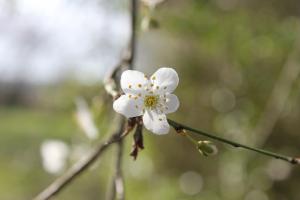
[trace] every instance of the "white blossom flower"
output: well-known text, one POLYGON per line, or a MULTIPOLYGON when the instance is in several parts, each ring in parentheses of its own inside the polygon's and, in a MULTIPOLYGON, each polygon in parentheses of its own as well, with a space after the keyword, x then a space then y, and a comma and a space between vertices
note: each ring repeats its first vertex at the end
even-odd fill
POLYGON ((118 99, 114 101, 113 106, 115 111, 129 118, 139 116, 143 116, 143 123, 146 128, 156 134, 167 134, 170 128, 166 117, 166 114, 174 112, 179 108, 179 101, 176 95, 171 94, 176 88, 179 82, 179 79, 176 71, 171 68, 160 68, 149 78, 141 72, 133 70, 127 70, 122 73, 121 78, 121 88, 125 94, 121 95, 118 99))

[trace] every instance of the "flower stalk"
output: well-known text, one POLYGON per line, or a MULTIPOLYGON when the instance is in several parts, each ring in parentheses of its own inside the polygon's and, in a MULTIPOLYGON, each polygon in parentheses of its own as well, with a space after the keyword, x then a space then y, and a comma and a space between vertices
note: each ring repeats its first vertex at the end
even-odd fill
POLYGON ((242 144, 223 138, 200 130, 195 129, 191 127, 181 124, 170 119, 168 119, 168 122, 176 131, 181 130, 186 130, 212 139, 223 143, 228 144, 234 147, 238 148, 242 148, 248 150, 253 151, 260 154, 278 159, 289 162, 289 163, 294 164, 300 164, 300 159, 298 158, 288 156, 280 154, 275 153, 273 152, 258 148, 252 147, 242 144))

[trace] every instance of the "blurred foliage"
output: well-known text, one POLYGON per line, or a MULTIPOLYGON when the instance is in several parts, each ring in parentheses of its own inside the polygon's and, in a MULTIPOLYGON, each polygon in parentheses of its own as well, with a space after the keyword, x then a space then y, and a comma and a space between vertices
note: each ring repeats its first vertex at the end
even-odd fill
MULTIPOLYGON (((299 25, 298 18, 299 6, 297 1, 260 1, 216 0, 212 1, 202 0, 166 1, 155 12, 155 17, 159 20, 160 28, 152 33, 141 33, 142 49, 153 48, 152 53, 156 64, 171 62, 179 73, 181 83, 176 91, 181 103, 180 110, 169 117, 197 128, 217 133, 222 136, 249 144, 253 138, 259 137, 253 131, 266 105, 269 95, 281 72, 283 64, 294 47, 299 25), (164 48, 157 48, 162 40, 164 48), (151 40, 152 46, 143 41, 151 40)), ((298 187, 299 169, 286 163, 218 144, 219 154, 208 158, 200 156, 196 147, 173 131, 169 135, 161 137, 145 132, 145 148, 138 157, 137 161, 133 161, 129 155, 131 144, 130 134, 126 140, 126 147, 123 166, 126 183, 126 191, 128 199, 215 200, 269 200, 298 200, 300 195, 298 187)), ((0 146, 0 198, 8 200, 30 199, 56 177, 43 171, 40 155, 40 146, 43 141, 50 138, 63 140, 72 148, 83 145, 89 148, 98 143, 113 127, 114 123, 110 100, 99 85, 83 86, 73 81, 64 81, 55 85, 34 87, 27 93, 34 96, 29 104, 23 104, 17 101, 13 104, 2 103, 0 110, 0 131, 1 135, 0 146), (100 131, 100 138, 95 141, 89 141, 77 126, 74 116, 75 108, 74 99, 79 96, 84 97, 88 102, 100 131)), ((281 116, 274 128, 264 147, 271 150, 296 156, 300 148, 299 124, 300 115, 299 100, 300 82, 298 78, 281 116)), ((110 149, 104 157, 55 199, 67 200, 92 199, 104 199, 114 160, 114 149, 110 149)), ((75 161, 70 160, 69 165, 75 161)))

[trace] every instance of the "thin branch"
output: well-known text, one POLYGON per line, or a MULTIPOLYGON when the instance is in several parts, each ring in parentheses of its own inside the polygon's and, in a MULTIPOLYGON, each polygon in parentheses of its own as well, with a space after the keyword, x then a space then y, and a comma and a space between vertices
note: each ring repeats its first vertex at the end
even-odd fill
MULTIPOLYGON (((109 195, 108 194, 108 199, 111 200, 115 199, 115 198, 119 200, 124 200, 125 199, 124 184, 124 180, 121 167, 122 163, 123 151, 123 141, 119 141, 117 144, 117 158, 115 166, 115 174, 112 183, 109 195)), ((138 9, 137 0, 131 0, 131 5, 130 9, 131 13, 131 35, 129 44, 127 52, 129 53, 125 59, 128 63, 128 69, 133 69, 135 55, 136 43, 136 24, 137 18, 138 12, 137 14, 138 9)))
MULTIPOLYGON (((106 86, 110 86, 115 82, 116 77, 119 71, 123 68, 133 69, 135 58, 136 53, 137 35, 136 31, 137 33, 136 27, 137 27, 138 7, 138 0, 131 0, 130 6, 131 20, 130 19, 131 32, 128 45, 124 53, 121 57, 121 60, 117 63, 115 67, 112 68, 111 72, 107 73, 107 75, 104 79, 104 82, 106 86)), ((116 93, 115 94, 116 90, 112 91, 110 87, 109 87, 107 91, 110 94, 114 97, 116 93)))
MULTIPOLYGON (((136 27, 138 12, 138 1, 136 0, 131 0, 130 6, 131 20, 131 32, 129 44, 125 55, 120 63, 116 67, 111 75, 108 80, 114 79, 114 85, 115 83, 117 71, 118 72, 122 66, 127 64, 127 68, 129 69, 133 69, 134 67, 135 53, 137 36, 136 38, 136 27)), ((117 144, 117 150, 116 154, 117 158, 115 165, 115 170, 113 178, 107 198, 109 200, 114 200, 115 198, 119 200, 124 200, 125 198, 125 193, 124 180, 121 167, 122 163, 123 151, 123 141, 119 141, 117 144)), ((110 94, 114 97, 116 97, 118 93, 117 92, 112 90, 108 90, 110 94)), ((113 86, 116 88, 116 85, 113 86)), ((107 88, 110 89, 112 88, 107 88)))
POLYGON ((124 186, 124 180, 121 167, 122 166, 123 150, 123 141, 120 140, 118 143, 117 150, 116 171, 115 174, 115 184, 116 198, 119 200, 123 200, 125 199, 124 186))
POLYGON ((130 43, 128 49, 128 50, 130 53, 129 60, 128 58, 129 64, 129 69, 133 69, 134 59, 135 61, 136 43, 137 38, 136 36, 136 32, 137 32, 136 28, 137 24, 138 10, 138 0, 131 0, 130 8, 131 16, 131 32, 130 43))
POLYGON ((117 144, 117 152, 116 150, 117 156, 115 166, 115 170, 111 185, 110 184, 109 192, 106 198, 108 200, 113 200, 116 198, 119 200, 124 200, 125 197, 124 192, 124 179, 122 174, 121 165, 122 167, 123 149, 123 142, 121 139, 117 144))
POLYGON ((45 200, 49 199, 57 194, 63 189, 67 186, 76 178, 83 172, 86 170, 101 156, 104 151, 114 143, 119 141, 123 139, 120 136, 124 129, 124 122, 117 132, 110 136, 110 138, 105 142, 98 145, 91 153, 81 160, 76 163, 67 171, 60 177, 57 179, 43 191, 33 199, 36 200, 45 200))
POLYGON ((108 191, 106 195, 106 198, 104 199, 109 200, 114 200, 116 196, 116 192, 115 189, 116 191, 115 181, 115 177, 113 177, 113 178, 110 185, 108 189, 108 191))
POLYGON ((217 136, 212 134, 207 133, 203 131, 195 129, 185 125, 179 123, 172 120, 168 119, 169 124, 176 130, 179 131, 183 130, 187 130, 206 137, 216 140, 220 142, 228 144, 234 147, 247 149, 248 150, 252 151, 271 157, 282 160, 286 161, 292 164, 300 164, 300 159, 279 154, 269 151, 258 148, 252 147, 242 144, 223 138, 217 136))

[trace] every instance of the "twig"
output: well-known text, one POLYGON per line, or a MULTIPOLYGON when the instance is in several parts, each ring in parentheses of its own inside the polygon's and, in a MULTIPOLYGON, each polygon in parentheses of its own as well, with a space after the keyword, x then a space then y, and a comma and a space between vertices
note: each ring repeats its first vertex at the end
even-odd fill
POLYGON ((195 133, 218 141, 224 143, 228 144, 234 147, 241 148, 242 148, 259 153, 267 156, 286 161, 292 164, 300 164, 300 159, 279 154, 269 151, 258 148, 252 147, 242 144, 223 138, 217 136, 212 134, 207 133, 203 131, 195 129, 185 125, 179 123, 172 120, 168 119, 169 124, 176 130, 179 131, 183 130, 187 130, 195 133))
POLYGON ((114 200, 115 198, 119 200, 123 200, 125 199, 124 186, 124 179, 122 174, 121 165, 122 167, 123 149, 123 141, 119 141, 117 147, 117 156, 115 166, 115 170, 111 185, 109 189, 109 192, 106 198, 108 200, 114 200))
POLYGON ((116 198, 119 200, 123 200, 125 199, 124 186, 124 180, 121 167, 122 166, 123 150, 123 141, 119 141, 118 143, 117 150, 117 156, 115 178, 115 184, 116 198))
POLYGON ((33 199, 36 200, 45 200, 49 199, 57 194, 64 188, 69 184, 83 172, 91 166, 102 154, 108 147, 112 144, 121 140, 123 138, 119 136, 123 133, 124 126, 124 122, 117 132, 110 136, 110 138, 105 142, 98 145, 91 153, 81 160, 76 163, 67 171, 62 176, 57 179, 43 191, 33 199))
POLYGON ((136 0, 131 0, 130 8, 131 18, 131 32, 128 46, 125 51, 121 58, 121 60, 117 63, 115 67, 113 67, 111 73, 110 71, 104 79, 105 87, 105 88, 108 93, 115 98, 117 97, 118 93, 116 89, 116 85, 117 85, 116 81, 116 77, 118 73, 122 68, 133 69, 133 64, 134 66, 137 39, 136 35, 136 31, 138 12, 138 1, 136 0))
MULTIPOLYGON (((133 69, 134 67, 135 53, 137 36, 136 38, 136 25, 138 13, 138 4, 137 0, 131 0, 130 8, 131 18, 131 32, 129 44, 125 55, 122 60, 116 67, 113 71, 110 76, 107 80, 111 82, 112 79, 116 80, 116 75, 117 73, 123 65, 127 65, 128 70, 129 69, 133 69)), ((109 193, 107 197, 108 200, 114 200, 115 198, 119 200, 123 200, 125 199, 125 195, 124 180, 121 167, 122 163, 123 151, 123 141, 119 141, 117 144, 117 159, 115 165, 115 172, 110 188, 109 193)), ((111 95, 115 98, 117 93, 111 90, 107 93, 113 94, 111 95)))
POLYGON ((131 11, 131 34, 130 41, 129 45, 128 50, 130 53, 129 60, 128 58, 129 64, 129 69, 133 69, 134 60, 135 60, 136 42, 137 39, 136 34, 136 28, 138 13, 138 0, 131 0, 130 13, 131 11))

